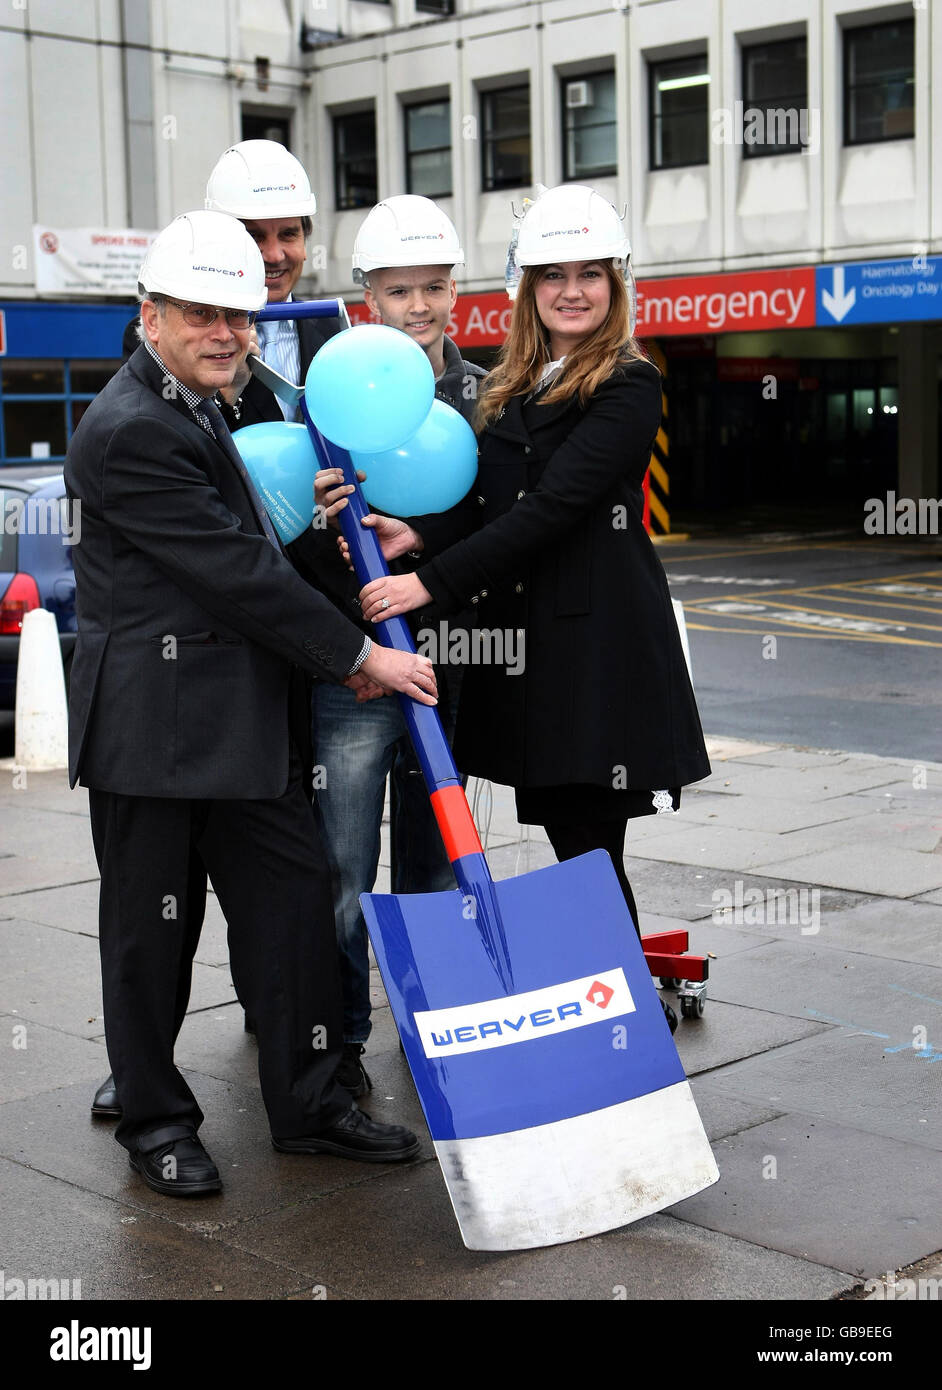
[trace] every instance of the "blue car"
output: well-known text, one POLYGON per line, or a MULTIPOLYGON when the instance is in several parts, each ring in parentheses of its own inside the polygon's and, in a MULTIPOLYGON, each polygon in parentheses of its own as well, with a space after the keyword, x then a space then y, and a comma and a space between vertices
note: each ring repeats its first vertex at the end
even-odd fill
POLYGON ((41 606, 51 611, 56 619, 67 681, 76 638, 75 583, 70 538, 73 534, 71 510, 67 503, 61 465, 18 465, 0 469, 0 711, 14 709, 20 634, 25 613, 41 606))

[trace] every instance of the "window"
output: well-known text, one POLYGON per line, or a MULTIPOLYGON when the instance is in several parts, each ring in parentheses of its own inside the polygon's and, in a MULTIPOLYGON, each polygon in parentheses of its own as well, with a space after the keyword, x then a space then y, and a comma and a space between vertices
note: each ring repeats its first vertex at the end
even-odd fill
POLYGON ((274 113, 259 114, 243 111, 241 118, 241 137, 242 141, 257 139, 275 141, 290 149, 290 117, 274 113))
POLYGON ((483 133, 482 146, 482 187, 485 191, 531 184, 531 153, 529 83, 518 86, 481 93, 481 104, 483 133))
POLYGON ((454 15, 454 0, 416 0, 416 11, 420 13, 426 13, 444 16, 454 15))
POLYGON ((564 146, 564 182, 575 181, 615 173, 617 168, 615 90, 615 72, 598 73, 579 79, 566 79, 562 83, 564 146))
POLYGON ((4 359, 0 365, 0 463, 63 460, 69 439, 88 404, 107 382, 120 364, 114 361, 38 360, 4 359))
POLYGON ((336 198, 336 209, 340 211, 364 207, 372 207, 377 201, 377 180, 375 114, 371 111, 333 117, 334 145, 334 167, 336 198))
POLYGON ((844 143, 848 145, 909 137, 914 135, 914 21, 910 19, 844 31, 844 143))
POLYGON ((708 163, 708 115, 709 77, 707 69, 707 57, 705 53, 696 57, 651 64, 649 72, 650 90, 650 166, 652 170, 708 163))
POLYGON ((802 37, 781 42, 751 46, 743 49, 743 98, 744 114, 743 157, 755 157, 801 151, 808 141, 806 38, 802 37))
POLYGON ((449 196, 452 192, 452 172, 450 118, 450 100, 439 101, 405 106, 406 179, 407 193, 430 197, 449 196))

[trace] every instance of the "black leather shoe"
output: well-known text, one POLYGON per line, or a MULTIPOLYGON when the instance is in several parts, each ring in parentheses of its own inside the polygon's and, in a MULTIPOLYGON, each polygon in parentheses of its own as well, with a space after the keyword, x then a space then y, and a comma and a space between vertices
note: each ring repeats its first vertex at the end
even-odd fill
POLYGON ((123 1111, 117 1096, 113 1075, 109 1075, 96 1091, 91 1107, 92 1116, 103 1118, 121 1118, 123 1111))
POLYGON ((352 1105, 349 1111, 332 1125, 309 1136, 283 1139, 272 1138, 273 1147, 280 1152, 310 1154, 327 1153, 368 1162, 398 1162, 413 1158, 419 1151, 419 1142, 412 1132, 401 1126, 377 1123, 364 1114, 356 1105, 352 1105))
POLYGON ((678 1019, 676 1013, 673 1009, 665 1000, 661 999, 661 1005, 672 1036, 678 1027, 678 1019))
POLYGON ((365 1049, 362 1043, 343 1043, 342 1057, 335 1074, 336 1081, 356 1099, 372 1089, 372 1082, 360 1058, 365 1049))
POLYGON ((151 1189, 163 1194, 180 1197, 199 1195, 220 1191, 222 1185, 217 1168, 194 1132, 186 1126, 173 1124, 139 1137, 135 1148, 129 1151, 129 1165, 141 1175, 151 1189))

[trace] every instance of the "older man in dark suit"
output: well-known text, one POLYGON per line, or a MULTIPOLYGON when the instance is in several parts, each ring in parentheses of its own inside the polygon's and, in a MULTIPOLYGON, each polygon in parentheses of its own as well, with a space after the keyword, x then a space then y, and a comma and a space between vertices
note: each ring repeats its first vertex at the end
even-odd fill
POLYGON ((70 776, 89 788, 93 838, 102 874, 100 926, 106 1041, 124 1113, 115 1133, 136 1169, 153 1189, 179 1196, 218 1190, 219 1174, 196 1135, 203 1115, 173 1061, 173 1043, 186 1009, 198 930, 187 920, 188 885, 198 863, 208 871, 228 922, 232 970, 239 994, 257 1022, 261 1086, 276 1149, 384 1161, 409 1158, 418 1150, 414 1135, 401 1127, 372 1124, 335 1081, 342 1039, 330 876, 302 779, 307 734, 300 671, 359 689, 361 697, 392 688, 434 704, 434 677, 427 659, 380 649, 306 583, 287 562, 212 398, 244 362, 251 322, 266 297, 262 256, 241 224, 222 214, 201 211, 177 219, 154 243, 142 269, 144 344, 91 405, 73 439, 65 467, 68 493, 82 507, 83 541, 75 550, 79 631, 71 685, 70 776))

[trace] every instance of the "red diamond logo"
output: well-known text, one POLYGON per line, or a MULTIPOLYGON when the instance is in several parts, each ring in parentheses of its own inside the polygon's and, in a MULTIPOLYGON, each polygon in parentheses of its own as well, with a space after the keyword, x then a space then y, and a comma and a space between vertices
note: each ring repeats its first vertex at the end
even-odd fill
POLYGON ((592 1003, 602 1009, 606 1008, 614 994, 613 990, 600 981, 596 980, 590 987, 586 997, 587 1001, 592 1003))

